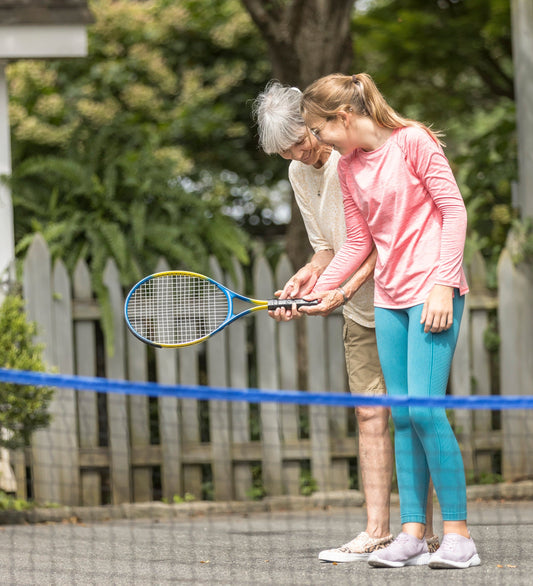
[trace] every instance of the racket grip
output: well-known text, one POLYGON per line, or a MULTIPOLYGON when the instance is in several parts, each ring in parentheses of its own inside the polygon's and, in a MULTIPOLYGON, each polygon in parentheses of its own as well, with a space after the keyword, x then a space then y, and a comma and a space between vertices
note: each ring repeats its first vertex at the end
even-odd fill
POLYGON ((278 308, 282 308, 291 309, 295 303, 297 308, 304 306, 314 306, 319 304, 319 300, 317 299, 309 301, 301 298, 294 299, 273 299, 268 301, 268 310, 274 310, 278 308))

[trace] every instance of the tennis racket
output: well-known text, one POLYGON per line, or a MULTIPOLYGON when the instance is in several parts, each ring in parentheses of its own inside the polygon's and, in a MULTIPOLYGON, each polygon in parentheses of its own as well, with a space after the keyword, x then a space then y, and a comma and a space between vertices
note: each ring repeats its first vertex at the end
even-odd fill
POLYGON ((132 333, 143 342, 158 347, 170 348, 187 346, 204 341, 237 319, 258 310, 274 310, 280 307, 291 308, 295 303, 297 307, 317 305, 319 300, 288 299, 256 300, 238 294, 212 279, 203 275, 186 271, 164 271, 145 277, 132 288, 127 297, 124 308, 125 320, 132 333))

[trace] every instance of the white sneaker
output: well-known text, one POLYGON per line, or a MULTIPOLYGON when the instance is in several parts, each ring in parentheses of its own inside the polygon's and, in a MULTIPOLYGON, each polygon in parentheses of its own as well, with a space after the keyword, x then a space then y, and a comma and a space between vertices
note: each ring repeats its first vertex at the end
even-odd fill
POLYGON ((398 568, 396 567, 427 565, 430 559, 430 555, 428 551, 427 543, 425 539, 418 539, 415 537, 402 531, 389 547, 376 551, 370 555, 368 562, 371 566, 375 567, 398 568))
POLYGON ((351 541, 338 548, 321 551, 318 556, 319 560, 331 562, 346 562, 363 561, 367 560, 370 554, 375 551, 386 547, 392 543, 393 539, 392 534, 382 538, 371 538, 366 532, 362 532, 355 538, 351 541))
POLYGON ((481 562, 473 539, 456 534, 446 534, 439 549, 431 557, 429 563, 429 567, 433 569, 443 569, 450 568, 463 569, 474 566, 479 566, 481 562))

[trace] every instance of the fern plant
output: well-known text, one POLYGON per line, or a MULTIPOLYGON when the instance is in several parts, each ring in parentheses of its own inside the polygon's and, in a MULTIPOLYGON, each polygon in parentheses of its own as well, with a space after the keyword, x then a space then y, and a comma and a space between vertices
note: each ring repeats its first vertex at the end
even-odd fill
POLYGON ((168 164, 155 162, 150 157, 139 155, 129 157, 129 161, 118 159, 106 161, 102 152, 100 157, 90 157, 96 166, 88 166, 86 161, 68 161, 55 157, 41 157, 30 159, 16 168, 11 179, 14 204, 22 220, 18 223, 17 256, 23 256, 37 231, 42 233, 54 258, 61 258, 69 270, 73 271, 79 259, 85 260, 90 268, 93 288, 102 307, 104 332, 111 343, 111 313, 102 277, 108 258, 114 259, 125 288, 155 269, 158 259, 163 256, 175 268, 206 270, 209 254, 215 254, 225 268, 230 269, 229 259, 235 255, 242 262, 247 262, 246 239, 231 219, 221 213, 219 204, 186 191, 178 180, 173 180, 168 164))

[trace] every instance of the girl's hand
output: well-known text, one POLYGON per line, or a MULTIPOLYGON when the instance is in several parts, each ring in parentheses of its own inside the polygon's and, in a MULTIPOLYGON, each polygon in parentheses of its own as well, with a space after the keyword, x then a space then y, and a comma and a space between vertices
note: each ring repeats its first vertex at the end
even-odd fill
POLYGON ((453 323, 453 287, 441 285, 434 285, 423 307, 420 324, 424 324, 424 332, 438 333, 450 329, 453 323))
POLYGON ((344 297, 338 288, 329 291, 314 293, 303 297, 307 300, 320 299, 320 304, 313 306, 301 306, 298 311, 303 314, 312 315, 318 315, 327 316, 338 307, 344 304, 344 297))

